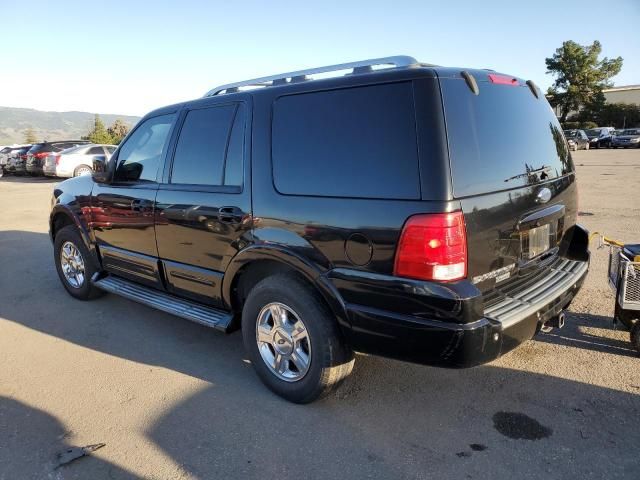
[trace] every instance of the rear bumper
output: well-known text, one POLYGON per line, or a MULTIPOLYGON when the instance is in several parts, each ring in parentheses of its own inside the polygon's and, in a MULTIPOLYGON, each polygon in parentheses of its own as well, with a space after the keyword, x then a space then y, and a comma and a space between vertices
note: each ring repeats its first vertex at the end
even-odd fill
POLYGON ((56 176, 56 168, 54 164, 54 166, 50 166, 44 165, 43 168, 43 172, 45 176, 56 176))
POLYGON ((43 175, 43 170, 42 166, 37 164, 38 163, 34 163, 32 164, 28 164, 26 165, 26 169, 27 173, 43 175))
POLYGON ((413 315, 399 314, 382 309, 347 303, 347 307, 351 328, 346 334, 349 341, 355 350, 417 363, 456 368, 470 367, 489 362, 533 337, 539 323, 545 322, 566 308, 580 289, 588 270, 588 262, 578 262, 566 260, 559 260, 539 275, 529 279, 523 286, 514 285, 504 292, 496 291, 478 319, 467 324, 413 315))

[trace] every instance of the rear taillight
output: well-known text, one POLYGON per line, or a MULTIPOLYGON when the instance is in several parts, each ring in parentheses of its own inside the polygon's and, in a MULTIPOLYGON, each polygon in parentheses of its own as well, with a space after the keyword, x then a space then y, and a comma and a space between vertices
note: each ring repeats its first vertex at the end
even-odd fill
POLYGON ((446 281, 458 280, 466 277, 467 263, 467 246, 464 219, 462 212, 458 211, 453 213, 422 214, 409 217, 404 226, 401 234, 395 257, 394 275, 423 280, 446 281))
POLYGON ((40 152, 33 154, 33 156, 38 159, 42 159, 49 155, 52 152, 40 152))
POLYGON ((60 162, 61 155, 59 154, 57 155, 55 155, 55 165, 58 166, 60 162))

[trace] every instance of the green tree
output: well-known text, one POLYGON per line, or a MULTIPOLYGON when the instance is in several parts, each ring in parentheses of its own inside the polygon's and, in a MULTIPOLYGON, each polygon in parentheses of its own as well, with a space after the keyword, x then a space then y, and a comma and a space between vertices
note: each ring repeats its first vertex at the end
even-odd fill
POLYGON ((110 135, 112 139, 114 144, 119 144, 129 132, 129 126, 119 119, 116 119, 114 122, 107 130, 110 135))
POLYGON ((602 89, 611 85, 610 79, 619 73, 622 67, 623 61, 622 57, 611 59, 605 58, 598 60, 602 50, 600 42, 596 40, 591 45, 583 46, 573 41, 565 41, 556 51, 552 57, 546 59, 547 73, 556 76, 553 86, 548 89, 551 105, 560 107, 560 121, 565 122, 570 112, 578 110, 580 106, 601 102, 602 89))
POLYGON ((30 144, 36 143, 37 141, 37 137, 35 132, 33 128, 29 127, 25 130, 24 135, 24 142, 30 144))
POLYGON ((110 144, 114 143, 112 138, 98 114, 96 114, 94 119, 94 123, 88 134, 86 138, 93 143, 100 144, 110 144))

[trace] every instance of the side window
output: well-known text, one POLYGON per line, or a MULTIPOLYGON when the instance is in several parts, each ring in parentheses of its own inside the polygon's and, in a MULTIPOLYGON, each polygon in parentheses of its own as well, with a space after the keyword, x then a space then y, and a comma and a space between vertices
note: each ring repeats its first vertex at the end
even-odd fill
POLYGON ((272 165, 276 189, 282 194, 368 198, 420 199, 419 166, 417 151, 416 123, 411 82, 398 83, 282 96, 274 104, 272 128, 272 165))
POLYGON ((239 105, 224 105, 193 110, 187 112, 176 146, 171 176, 171 184, 205 185, 216 186, 241 184, 243 138, 241 133, 236 133, 244 130, 244 118, 239 105))
POLYGON ((115 176, 115 181, 156 181, 157 172, 168 142, 170 130, 176 114, 167 114, 148 119, 137 128, 122 146, 119 152, 115 176))
POLYGON ((104 153, 102 147, 90 147, 86 153, 88 155, 103 155, 104 153))

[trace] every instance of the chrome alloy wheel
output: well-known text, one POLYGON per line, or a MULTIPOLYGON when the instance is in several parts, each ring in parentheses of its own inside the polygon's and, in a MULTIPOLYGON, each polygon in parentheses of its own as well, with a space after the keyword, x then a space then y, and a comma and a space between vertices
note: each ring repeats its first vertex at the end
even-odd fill
POLYGON ((62 270, 65 278, 69 285, 75 288, 81 288, 85 281, 85 264, 82 255, 77 247, 71 241, 66 241, 62 246, 60 252, 60 261, 62 270))
POLYGON ((75 176, 91 175, 93 172, 91 168, 84 166, 83 167, 79 167, 76 171, 75 176))
POLYGON ((309 369, 311 358, 311 344, 307 329, 295 312, 289 307, 281 303, 274 302, 268 304, 259 312, 256 327, 256 340, 261 357, 270 370, 280 379, 289 382, 295 382, 300 380, 305 376, 309 369))

